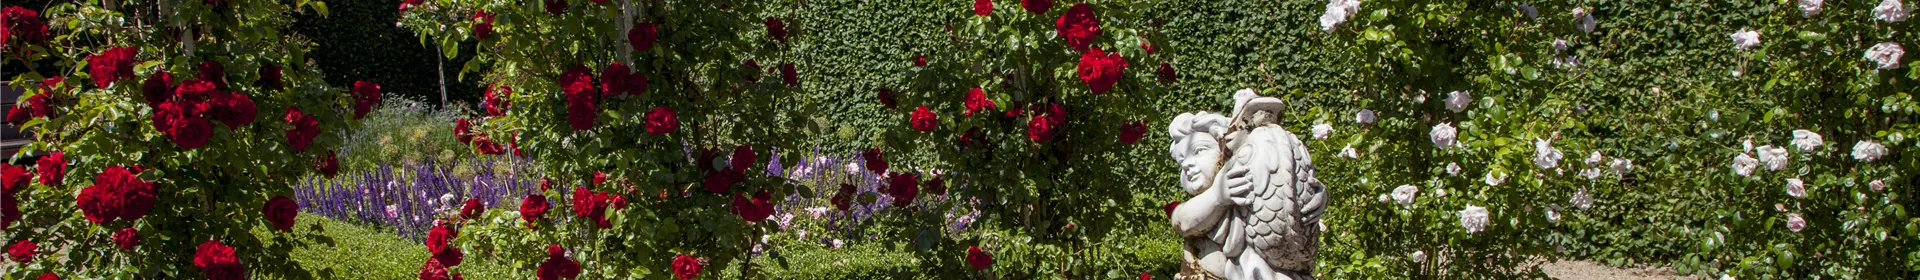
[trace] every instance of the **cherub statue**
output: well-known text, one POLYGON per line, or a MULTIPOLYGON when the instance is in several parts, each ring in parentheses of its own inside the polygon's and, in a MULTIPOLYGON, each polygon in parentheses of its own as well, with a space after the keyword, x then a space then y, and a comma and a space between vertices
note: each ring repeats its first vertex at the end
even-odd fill
POLYGON ((1242 90, 1235 95, 1236 104, 1232 119, 1211 113, 1181 114, 1169 125, 1169 133, 1173 140, 1171 155, 1181 166, 1181 187, 1194 197, 1176 207, 1172 213, 1172 225, 1186 240, 1185 267, 1179 279, 1311 279, 1317 253, 1320 222, 1328 196, 1325 186, 1315 178, 1310 156, 1299 138, 1278 125, 1284 106, 1279 99, 1259 96, 1250 90, 1242 90))

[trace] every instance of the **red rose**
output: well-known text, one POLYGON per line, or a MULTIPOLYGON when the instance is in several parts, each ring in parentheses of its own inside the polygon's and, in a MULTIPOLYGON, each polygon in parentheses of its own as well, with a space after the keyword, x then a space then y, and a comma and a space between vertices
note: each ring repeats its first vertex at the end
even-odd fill
POLYGON ((155 109, 152 118, 156 129, 177 145, 186 149, 195 149, 203 146, 212 135, 212 125, 210 121, 198 116, 209 107, 206 103, 187 100, 176 100, 162 103, 155 109))
POLYGON ((476 135, 473 141, 473 144, 478 152, 487 155, 501 155, 505 152, 501 145, 496 143, 484 135, 476 135))
POLYGON ((1050 10, 1053 6, 1052 0, 1021 0, 1021 4, 1025 10, 1035 14, 1044 14, 1050 10))
POLYGON ((16 126, 22 125, 23 124, 32 118, 31 113, 23 107, 19 106, 9 106, 5 117, 5 121, 16 126))
POLYGON ((547 200, 543 195, 537 194, 533 194, 524 198, 520 206, 520 214, 522 219, 527 222, 527 227, 534 228, 533 222, 541 218, 548 209, 547 200))
POLYGON ((440 254, 452 248, 451 243, 452 239, 457 238, 459 234, 458 230, 454 228, 448 223, 441 223, 431 228, 428 233, 425 245, 431 254, 440 254))
POLYGON ((600 80, 604 95, 603 97, 609 97, 622 95, 627 93, 630 88, 629 76, 633 74, 630 68, 618 62, 613 62, 603 68, 600 80))
POLYGON ((966 116, 971 116, 978 112, 989 109, 994 109, 997 105, 994 101, 988 99, 981 88, 975 87, 968 92, 965 96, 963 102, 967 109, 964 114, 966 116))
POLYGON ((590 210, 587 217, 592 220, 599 229, 610 229, 612 224, 606 215, 613 196, 606 192, 598 192, 591 196, 594 206, 590 210))
POLYGON ((160 72, 152 75, 142 84, 142 92, 146 102, 151 107, 156 107, 161 103, 172 97, 173 82, 172 75, 167 72, 160 72))
POLYGON ((1163 210, 1168 217, 1171 217, 1171 213, 1177 208, 1180 203, 1181 202, 1176 201, 1170 202, 1164 206, 1163 205, 1163 210))
POLYGON ((865 162, 865 167, 870 171, 877 174, 884 174, 888 168, 888 163, 884 158, 882 152, 878 149, 870 149, 862 154, 863 159, 865 162))
POLYGON ((755 166, 757 162, 757 157, 755 152, 750 145, 743 145, 736 147, 729 162, 729 166, 734 169, 737 170, 745 171, 755 166))
POLYGON ((985 141, 984 137, 986 137, 980 127, 974 127, 957 136, 956 135, 956 140, 962 148, 968 148, 977 147, 985 141))
POLYGON ((456 119, 453 131, 456 137, 456 140, 464 144, 471 144, 474 137, 472 132, 470 120, 466 118, 462 118, 460 119, 456 119))
POLYGON ((760 190, 752 195, 751 200, 744 193, 736 194, 735 198, 731 204, 733 212, 740 216, 744 220, 750 222, 758 222, 763 221, 770 217, 774 210, 774 204, 770 193, 766 190, 760 190))
POLYGON ((433 254, 431 258, 445 266, 457 266, 463 262, 464 258, 464 254, 459 247, 450 247, 439 253, 433 254))
MULTIPOLYGON (((55 113, 52 107, 51 101, 53 93, 51 86, 43 86, 47 91, 28 97, 25 104, 33 117, 42 118, 47 118, 54 115, 55 113)), ((42 85, 50 85, 58 83, 46 83, 42 85)), ((50 81, 55 78, 49 78, 50 81)))
POLYGON ((703 172, 723 170, 725 166, 716 165, 715 160, 718 156, 715 152, 713 148, 702 148, 699 155, 695 158, 696 169, 703 172))
POLYGON ((224 124, 230 129, 237 129, 243 126, 250 125, 257 116, 257 106, 248 96, 240 93, 214 92, 209 102, 212 108, 208 113, 209 117, 219 121, 224 124))
POLYGON ((576 217, 587 217, 591 213, 593 208, 596 207, 596 202, 593 198, 593 193, 584 186, 574 187, 571 198, 571 207, 576 217))
POLYGON ((553 15, 558 15, 563 14, 568 7, 568 3, 567 0, 545 0, 544 3, 545 11, 553 15))
POLYGON ((303 113, 298 107, 291 106, 287 107, 284 119, 294 127, 286 133, 290 147, 297 151, 304 151, 312 142, 315 137, 319 134, 318 122, 313 116, 303 113))
POLYGON ((682 280, 689 280, 695 278, 701 273, 702 267, 700 263, 696 258, 686 255, 677 255, 671 263, 671 269, 673 274, 678 278, 682 280))
POLYGON ((1057 104, 1050 103, 1041 108, 1036 108, 1036 113, 1028 123, 1028 132, 1030 140, 1041 143, 1051 141, 1062 125, 1066 123, 1066 118, 1064 108, 1057 104))
POLYGON ((562 88, 568 105, 567 117, 569 125, 576 131, 591 129, 594 125, 595 118, 598 112, 598 104, 600 95, 595 88, 590 71, 586 66, 576 65, 563 72, 556 81, 562 88))
POLYGON ((24 41, 29 44, 38 44, 44 42, 49 33, 48 27, 39 17, 38 12, 18 6, 9 6, 0 12, 0 27, 4 27, 0 32, 0 46, 12 41, 24 41))
POLYGON ((61 280, 61 278, 57 275, 53 273, 44 273, 37 277, 36 280, 61 280))
POLYGON ((275 196, 267 201, 262 210, 263 214, 275 230, 286 231, 290 230, 294 226, 296 216, 298 213, 299 205, 291 199, 284 196, 275 196))
POLYGON ((1138 36, 1143 40, 1140 45, 1144 52, 1150 55, 1155 53, 1155 49, 1154 45, 1150 44, 1147 37, 1143 35, 1138 36))
POLYGON ((569 279, 578 277, 581 272, 581 267, 577 262, 565 256, 564 250, 557 245, 550 245, 548 250, 549 252, 549 259, 538 266, 536 273, 539 280, 553 280, 565 278, 569 279))
POLYGON ((1067 10, 1056 22, 1056 31, 1058 36, 1065 38, 1072 49, 1080 51, 1086 51, 1094 38, 1100 34, 1100 23, 1091 6, 1085 3, 1076 3, 1067 10))
POLYGON ((788 63, 780 65, 779 68, 783 83, 789 86, 798 86, 799 84, 796 70, 793 64, 788 63))
POLYGON ((910 205, 917 195, 919 191, 919 183, 916 175, 905 173, 894 173, 889 179, 887 194, 893 198, 893 205, 896 207, 906 207, 910 205))
POLYGON ((114 82, 135 77, 133 70, 133 60, 138 52, 138 48, 128 47, 116 47, 105 50, 98 54, 91 55, 87 58, 90 75, 97 87, 106 88, 114 82))
POLYGON ((1168 64, 1163 62, 1158 69, 1157 74, 1159 81, 1163 84, 1170 84, 1176 82, 1178 75, 1176 70, 1168 64))
POLYGON ((332 178, 338 174, 339 168, 339 163, 335 151, 328 151, 325 155, 321 156, 318 161, 315 168, 319 173, 328 178, 332 178))
POLYGON ((991 14, 993 10, 993 3, 989 0, 975 0, 973 5, 974 13, 978 16, 987 16, 991 14))
POLYGON ((76 198, 76 202, 85 218, 96 223, 106 223, 118 219, 133 221, 140 219, 150 212, 157 201, 156 192, 151 183, 138 178, 137 173, 119 166, 110 166, 95 177, 95 185, 83 188, 80 195, 76 198))
POLYGON ((603 185, 607 180, 609 176, 608 174, 602 171, 603 172, 596 172, 592 175, 593 185, 603 185))
POLYGON ((1127 66, 1125 59, 1118 53, 1106 53, 1099 48, 1092 48, 1091 50, 1082 54, 1077 73, 1081 80, 1087 84, 1095 95, 1100 95, 1110 90, 1124 75, 1124 70, 1127 66))
POLYGON ((476 11, 473 17, 474 22, 472 26, 472 32, 476 39, 480 39, 482 40, 488 37, 493 31, 492 25, 494 21, 494 16, 484 11, 476 11))
POLYGON ((991 255, 988 254, 982 250, 977 246, 970 246, 970 247, 966 256, 966 261, 970 267, 976 270, 983 270, 989 268, 994 262, 991 255))
POLYGON ((1123 124, 1122 124, 1120 133, 1118 139, 1121 143, 1128 144, 1133 144, 1135 143, 1144 136, 1147 130, 1146 121, 1142 120, 1123 124))
POLYGON ((711 192, 718 194, 726 194, 732 185, 738 183, 743 182, 745 175, 743 171, 737 169, 727 168, 723 170, 709 173, 703 182, 703 187, 711 192))
POLYGON ((645 128, 648 133, 653 134, 666 134, 676 132, 679 125, 676 112, 669 107, 661 106, 653 109, 646 114, 645 119, 645 128))
POLYGON ((944 195, 946 192, 946 188, 944 178, 940 177, 934 177, 923 184, 925 188, 926 193, 932 196, 944 195))
POLYGON ((265 89, 272 90, 282 90, 284 87, 283 78, 281 66, 277 65, 269 64, 261 67, 260 72, 261 77, 260 82, 265 89))
POLYGON ((13 193, 16 190, 8 192, 0 192, 0 230, 5 230, 10 227, 12 223, 22 219, 23 214, 19 209, 19 202, 13 193))
POLYGON ((36 258, 37 243, 29 240, 21 240, 9 246, 7 251, 9 259, 10 259, 17 263, 24 263, 31 262, 36 258))
POLYGON ((111 235, 111 237, 116 247, 125 250, 134 250, 140 242, 138 232, 135 228, 130 227, 117 230, 111 235))
POLYGON ((235 249, 216 240, 210 240, 200 245, 195 252, 194 259, 195 266, 202 270, 210 280, 241 280, 247 278, 246 268, 237 258, 235 249))
POLYGON ((551 191, 551 179, 547 178, 543 178, 539 180, 538 185, 540 186, 541 192, 551 191))
POLYGON ((518 138, 519 132, 514 132, 510 137, 508 145, 514 156, 521 157, 525 157, 524 151, 523 151, 518 143, 518 138))
POLYGON ((750 59, 743 62, 743 67, 751 69, 748 73, 744 78, 747 82, 752 83, 756 83, 760 80, 759 73, 763 71, 756 61, 750 59))
MULTIPOLYGON (((397 9, 399 13, 404 13, 408 11, 413 7, 422 5, 423 0, 402 0, 397 9)), ((213 1, 215 0, 208 0, 213 1)))
POLYGON ((883 87, 879 88, 877 97, 882 104, 887 108, 891 109, 897 107, 897 102, 895 98, 895 92, 888 88, 883 87))
POLYGON ((477 198, 471 198, 465 202, 461 210, 460 215, 462 218, 469 219, 475 219, 479 217, 485 209, 485 205, 477 198))
POLYGON ((1147 273, 1144 273, 1140 274, 1140 280, 1151 280, 1152 278, 1153 277, 1149 274, 1147 273))
POLYGON ((63 184, 67 163, 64 159, 64 152, 56 151, 37 160, 37 172, 39 175, 39 181, 42 185, 51 186, 58 186, 63 184))
POLYGON ((915 111, 910 114, 910 124, 913 129, 923 132, 931 132, 935 130, 939 122, 936 114, 927 107, 925 106, 919 106, 915 111))
POLYGON ((917 55, 912 62, 915 67, 925 67, 928 65, 928 61, 925 56, 921 55, 917 55))
MULTIPOLYGON (((610 194, 607 199, 608 199, 608 205, 617 210, 625 209, 628 204, 627 199, 625 199, 623 195, 614 194, 610 194)), ((631 191, 632 187, 629 187, 629 191, 631 191)))
POLYGON ((627 34, 629 43, 634 51, 638 52, 647 51, 656 42, 658 30, 655 24, 643 22, 633 26, 627 34))
POLYGON ((24 166, 18 166, 4 163, 0 163, 0 194, 12 194, 22 190, 27 187, 32 175, 27 170, 24 166))
POLYGON ((362 119, 366 114, 371 112, 374 105, 380 104, 382 100, 381 86, 379 84, 365 81, 356 81, 352 90, 355 99, 354 108, 354 120, 362 119))
POLYGON ((484 96, 485 110, 489 116, 504 116, 506 112, 510 107, 510 100, 512 93, 512 88, 505 86, 490 86, 490 89, 486 91, 484 96))
POLYGON ((441 263, 437 259, 430 258, 425 263, 418 273, 418 279, 423 280, 448 280, 452 279, 449 270, 441 263))
POLYGON ((215 89, 222 90, 226 90, 228 87, 224 70, 224 66, 216 61, 204 61, 199 66, 199 79, 213 84, 215 89))
POLYGON ((851 207, 852 201, 855 195, 857 195, 858 189, 854 186, 850 184, 842 183, 839 190, 831 199, 830 202, 837 210, 846 211, 851 207))
POLYGON ((782 21, 776 18, 769 17, 765 19, 765 24, 767 28, 767 34, 780 42, 785 43, 787 39, 788 34, 782 21))

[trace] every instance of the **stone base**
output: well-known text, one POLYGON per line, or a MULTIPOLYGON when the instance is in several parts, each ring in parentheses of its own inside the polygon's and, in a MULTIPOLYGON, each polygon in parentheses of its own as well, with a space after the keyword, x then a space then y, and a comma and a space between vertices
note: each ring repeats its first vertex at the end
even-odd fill
MULTIPOLYGON (((1208 272, 1196 262, 1183 262, 1179 273, 1174 276, 1174 280, 1225 280, 1223 276, 1214 275, 1208 272)), ((1277 273, 1268 279, 1275 280, 1316 280, 1311 274, 1288 271, 1282 271, 1277 273)))

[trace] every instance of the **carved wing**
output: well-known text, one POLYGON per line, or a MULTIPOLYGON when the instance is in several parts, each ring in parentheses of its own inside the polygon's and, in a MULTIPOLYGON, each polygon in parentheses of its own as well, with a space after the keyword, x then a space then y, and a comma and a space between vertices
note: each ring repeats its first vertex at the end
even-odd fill
POLYGON ((1311 272, 1317 250, 1321 216, 1324 212, 1327 195, 1324 185, 1313 177, 1314 168, 1307 150, 1297 136, 1276 125, 1265 125, 1252 128, 1244 137, 1246 142, 1236 150, 1228 165, 1228 185, 1246 188, 1244 196, 1232 198, 1237 202, 1245 200, 1247 235, 1253 249, 1257 250, 1273 269, 1279 270, 1311 272))

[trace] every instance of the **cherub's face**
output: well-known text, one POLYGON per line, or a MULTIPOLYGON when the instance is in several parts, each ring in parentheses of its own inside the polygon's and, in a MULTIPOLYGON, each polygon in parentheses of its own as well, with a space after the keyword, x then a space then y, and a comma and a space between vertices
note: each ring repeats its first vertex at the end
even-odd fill
POLYGON ((1206 190, 1211 184, 1219 168, 1220 160, 1224 153, 1218 140, 1210 133, 1196 132, 1189 136, 1180 144, 1184 146, 1187 156, 1180 162, 1182 171, 1181 176, 1181 186, 1191 195, 1196 195, 1206 190))

